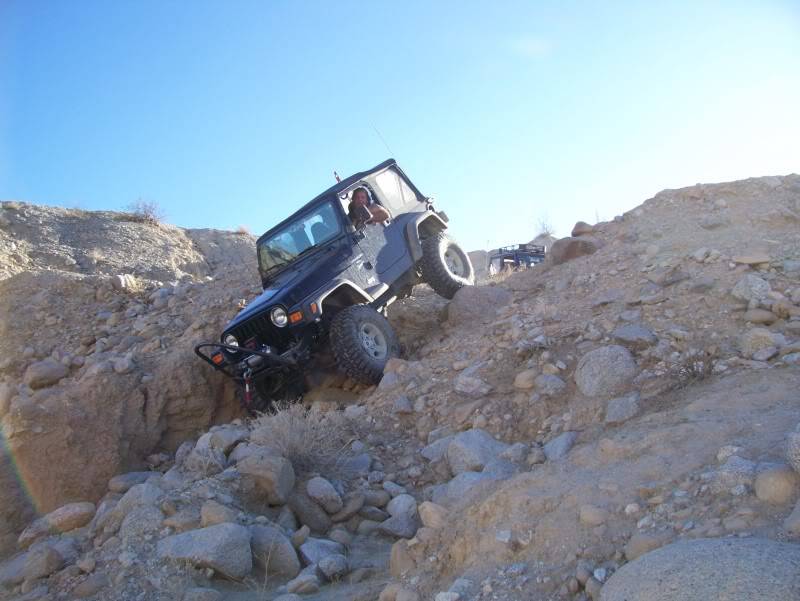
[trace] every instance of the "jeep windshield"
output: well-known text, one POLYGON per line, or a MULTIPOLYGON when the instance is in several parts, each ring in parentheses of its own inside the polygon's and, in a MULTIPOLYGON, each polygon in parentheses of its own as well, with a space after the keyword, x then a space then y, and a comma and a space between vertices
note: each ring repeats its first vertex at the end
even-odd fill
POLYGON ((314 249, 337 236, 341 231, 342 227, 335 210, 333 200, 318 206, 313 210, 298 217, 292 222, 275 231, 258 243, 258 255, 259 269, 263 279, 282 270, 301 255, 308 254, 314 249))

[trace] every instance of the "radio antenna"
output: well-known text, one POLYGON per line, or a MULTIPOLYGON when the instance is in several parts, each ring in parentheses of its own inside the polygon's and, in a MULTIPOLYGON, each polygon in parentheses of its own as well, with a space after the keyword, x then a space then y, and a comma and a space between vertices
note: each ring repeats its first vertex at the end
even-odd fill
POLYGON ((337 183, 341 182, 341 179, 337 172, 334 169, 333 173, 337 183))
POLYGON ((386 148, 390 155, 390 156, 394 157, 395 156, 393 152, 389 147, 387 143, 376 126, 373 123, 372 126, 376 134, 386 148))

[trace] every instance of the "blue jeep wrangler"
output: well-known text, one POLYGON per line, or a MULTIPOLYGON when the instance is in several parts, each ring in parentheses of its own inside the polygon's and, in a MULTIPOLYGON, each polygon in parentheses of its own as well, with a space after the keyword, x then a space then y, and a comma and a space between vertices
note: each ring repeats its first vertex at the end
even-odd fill
POLYGON ((253 412, 268 409, 272 401, 297 394, 297 384, 318 353, 330 348, 339 370, 361 383, 378 383, 387 360, 399 355, 399 342, 385 315, 386 307, 396 299, 410 295, 414 285, 426 281, 437 294, 449 299, 463 286, 474 284, 474 272, 467 253, 446 235, 447 215, 434 210, 432 200, 421 194, 392 158, 367 171, 352 175, 331 187, 257 239, 257 257, 263 292, 249 303, 224 329, 219 342, 199 344, 194 351, 212 366, 241 383, 244 405, 253 412), (367 191, 369 206, 385 209, 377 211, 353 204, 353 194, 358 188, 367 191), (374 214, 388 219, 372 224, 374 214))

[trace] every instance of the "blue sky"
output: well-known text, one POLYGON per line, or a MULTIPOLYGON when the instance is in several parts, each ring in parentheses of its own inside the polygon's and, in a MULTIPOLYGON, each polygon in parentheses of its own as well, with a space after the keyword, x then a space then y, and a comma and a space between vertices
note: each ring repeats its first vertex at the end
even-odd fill
POLYGON ((242 224, 257 235, 333 183, 333 169, 346 176, 394 156, 422 191, 433 196, 450 217, 454 235, 470 249, 527 241, 543 218, 566 236, 575 220, 606 220, 635 206, 663 188, 800 171, 800 5, 799 1, 709 2, 332 2, 74 1, 0 0, 0 198, 93 209, 121 209, 140 197, 160 204, 172 224, 233 229, 242 224))

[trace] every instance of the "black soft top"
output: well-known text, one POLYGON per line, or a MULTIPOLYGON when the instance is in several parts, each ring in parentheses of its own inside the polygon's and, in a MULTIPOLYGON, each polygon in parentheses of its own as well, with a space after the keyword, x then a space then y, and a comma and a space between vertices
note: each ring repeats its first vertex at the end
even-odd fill
POLYGON ((258 239, 257 244, 261 242, 272 231, 282 227, 287 223, 292 221, 310 205, 324 197, 333 195, 337 195, 360 180, 371 174, 391 166, 396 166, 396 162, 393 158, 389 158, 371 169, 354 174, 342 180, 315 197, 298 210, 282 221, 271 228, 258 239))

